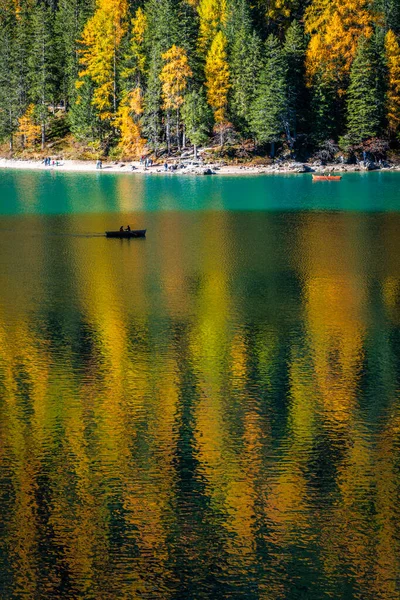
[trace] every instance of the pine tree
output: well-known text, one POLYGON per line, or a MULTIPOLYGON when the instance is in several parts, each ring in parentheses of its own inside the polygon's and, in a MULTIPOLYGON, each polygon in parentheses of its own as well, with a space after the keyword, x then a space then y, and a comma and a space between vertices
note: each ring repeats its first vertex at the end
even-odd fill
POLYGON ((59 88, 57 78, 58 71, 55 47, 54 24, 54 12, 44 4, 40 3, 33 9, 32 18, 32 34, 33 40, 29 59, 30 95, 31 99, 36 106, 41 125, 41 146, 43 151, 46 140, 46 131, 50 116, 49 108, 55 106, 57 102, 59 88))
POLYGON ((120 137, 118 145, 118 149, 123 157, 128 158, 136 158, 142 155, 146 142, 141 133, 140 118, 143 112, 143 101, 140 87, 136 87, 133 91, 124 93, 119 107, 115 121, 115 125, 120 132, 120 137))
POLYGON ((400 34, 400 4, 398 0, 377 0, 375 1, 377 12, 383 15, 383 20, 386 32, 390 29, 396 34, 400 34))
POLYGON ((13 151, 13 134, 18 124, 19 111, 18 84, 18 74, 16 70, 17 63, 16 59, 17 27, 17 20, 15 6, 12 0, 4 3, 0 10, 0 138, 8 138, 9 142, 10 151, 13 151))
POLYGON ((199 0, 198 11, 200 21, 199 26, 199 38, 198 45, 201 53, 206 54, 210 48, 213 41, 221 25, 225 23, 227 16, 227 4, 226 0, 199 0))
POLYGON ((80 63, 83 67, 79 74, 80 79, 87 77, 94 83, 94 90, 92 102, 102 120, 112 121, 116 114, 118 103, 118 68, 121 60, 120 47, 122 39, 127 30, 127 20, 128 4, 127 0, 98 0, 96 12, 88 21, 84 29, 81 41, 82 45, 80 63))
POLYGON ((381 132, 383 123, 384 93, 381 75, 381 58, 377 49, 375 38, 360 37, 356 55, 353 63, 350 75, 350 82, 347 99, 347 121, 348 137, 352 143, 359 143, 371 137, 375 137, 381 132))
POLYGON ((263 144, 268 143, 272 143, 272 155, 274 152, 274 143, 280 140, 283 133, 288 133, 288 100, 286 70, 286 63, 284 53, 277 38, 271 34, 266 41, 266 60, 260 76, 256 97, 251 107, 251 121, 252 131, 258 143, 263 144))
POLYGON ((147 83, 144 100, 143 130, 150 146, 157 154, 162 138, 162 86, 160 77, 163 66, 162 54, 166 52, 174 44, 180 45, 188 52, 186 45, 190 42, 190 27, 187 22, 183 8, 180 0, 148 0, 145 12, 148 24, 145 40, 145 45, 147 49, 147 83))
POLYGON ((173 45, 169 50, 161 55, 164 63, 160 76, 162 87, 163 109, 167 112, 166 127, 166 132, 168 153, 170 153, 170 116, 172 110, 176 115, 176 134, 178 149, 180 149, 180 109, 184 101, 183 95, 187 87, 188 79, 193 73, 189 66, 187 55, 184 49, 173 45))
POLYGON ((207 141, 211 128, 212 118, 212 114, 207 102, 204 88, 202 87, 200 91, 194 90, 186 95, 184 104, 182 108, 182 115, 186 130, 186 135, 194 147, 194 155, 197 159, 197 147, 207 141))
POLYGON ((82 35, 86 21, 93 15, 95 0, 59 0, 55 23, 55 33, 60 66, 61 94, 66 109, 76 101, 76 89, 75 82, 77 81, 79 73, 79 51, 80 47, 79 40, 82 35))
POLYGON ((25 114, 19 118, 18 123, 18 128, 17 133, 21 136, 22 140, 22 144, 23 148, 31 148, 35 146, 41 136, 42 130, 42 126, 38 124, 37 120, 37 116, 35 114, 35 104, 30 104, 27 109, 25 114))
POLYGON ((240 130, 249 131, 249 107, 254 99, 255 95, 258 74, 262 66, 262 45, 257 33, 253 30, 249 8, 246 0, 231 0, 226 29, 230 47, 229 63, 231 76, 230 109, 235 124, 240 130))
POLYGON ((223 126, 227 121, 228 94, 230 87, 230 74, 227 59, 227 39, 223 32, 219 31, 216 35, 212 43, 206 59, 205 71, 208 103, 212 108, 214 112, 214 119, 221 133, 221 145, 223 145, 223 126))
POLYGON ((288 108, 288 125, 290 132, 290 138, 294 141, 298 131, 299 125, 305 118, 307 98, 305 83, 305 72, 304 65, 306 45, 302 27, 298 21, 293 21, 286 33, 284 47, 284 52, 287 70, 287 86, 288 108))
POLYGON ((311 36, 306 56, 306 69, 309 82, 312 84, 315 75, 325 73, 329 82, 335 77, 338 96, 342 96, 347 86, 350 69, 355 56, 358 41, 361 36, 368 38, 373 34, 373 26, 378 17, 371 9, 371 0, 313 0, 304 15, 305 32, 311 36))
POLYGON ((386 36, 385 43, 386 57, 388 73, 387 110, 387 115, 389 130, 392 134, 400 133, 400 46, 395 34, 392 30, 389 30, 386 36))

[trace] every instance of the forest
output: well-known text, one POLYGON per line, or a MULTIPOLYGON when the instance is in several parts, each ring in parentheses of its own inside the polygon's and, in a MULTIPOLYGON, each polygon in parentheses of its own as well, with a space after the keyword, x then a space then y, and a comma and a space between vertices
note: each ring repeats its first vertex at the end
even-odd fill
POLYGON ((73 147, 81 157, 106 156, 131 160, 151 151, 156 157, 192 148, 209 145, 235 157, 249 153, 273 156, 283 153, 302 158, 318 151, 341 152, 349 156, 370 150, 383 156, 389 150, 398 151, 400 138, 400 0, 2 0, 0 10, 0 135, 5 153, 61 151, 73 147))

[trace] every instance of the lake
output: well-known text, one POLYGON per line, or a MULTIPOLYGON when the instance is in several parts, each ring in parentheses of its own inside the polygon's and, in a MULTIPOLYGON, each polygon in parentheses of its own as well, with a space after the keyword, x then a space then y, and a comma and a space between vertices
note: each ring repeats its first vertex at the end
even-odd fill
POLYGON ((310 175, 286 176, 189 177, 169 175, 66 174, 0 170, 0 598, 199 600, 225 599, 274 600, 398 600, 400 593, 400 173, 347 174, 341 182, 312 183, 310 175), (148 230, 146 240, 107 240, 102 233, 127 224, 148 230))

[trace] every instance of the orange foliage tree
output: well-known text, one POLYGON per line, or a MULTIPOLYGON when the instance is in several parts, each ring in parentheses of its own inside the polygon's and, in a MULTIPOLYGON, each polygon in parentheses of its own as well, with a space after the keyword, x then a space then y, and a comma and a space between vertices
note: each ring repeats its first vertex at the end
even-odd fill
POLYGON ((163 107, 167 114, 167 133, 168 153, 170 150, 170 111, 176 111, 177 120, 176 125, 177 130, 176 135, 178 143, 178 148, 180 148, 180 133, 179 129, 180 117, 180 109, 184 102, 184 93, 187 87, 188 80, 193 74, 188 62, 186 51, 182 48, 178 47, 174 44, 169 50, 161 55, 164 63, 160 76, 162 84, 162 89, 163 107))
POLYGON ((400 128, 400 48, 399 43, 393 31, 389 30, 385 39, 385 45, 388 74, 387 107, 387 113, 389 129, 393 133, 398 133, 400 128))
POLYGON ((80 79, 77 83, 78 89, 83 83, 83 78, 88 77, 94 84, 94 90, 92 102, 98 112, 99 117, 104 120, 109 120, 113 118, 117 111, 117 71, 119 59, 119 49, 121 41, 127 30, 127 24, 128 0, 97 0, 97 8, 94 15, 88 21, 83 32, 81 42, 82 46, 80 62, 83 67, 79 74, 80 79))
POLYGON ((335 79, 338 94, 343 95, 360 36, 368 38, 372 35, 374 22, 378 21, 378 16, 371 9, 371 2, 367 0, 313 0, 307 9, 304 16, 305 32, 311 36, 306 56, 306 70, 309 84, 311 84, 316 76, 322 76, 329 80, 335 79))
POLYGON ((19 126, 17 132, 17 134, 21 136, 23 148, 31 148, 35 146, 38 142, 40 138, 41 134, 41 126, 36 122, 35 113, 35 108, 34 104, 30 104, 27 109, 24 115, 18 119, 19 126))
POLYGON ((228 98, 228 94, 230 87, 230 73, 227 58, 227 39, 223 32, 219 31, 216 35, 207 54, 205 70, 208 103, 212 107, 216 124, 221 134, 221 146, 223 142, 223 132, 226 121, 228 98))

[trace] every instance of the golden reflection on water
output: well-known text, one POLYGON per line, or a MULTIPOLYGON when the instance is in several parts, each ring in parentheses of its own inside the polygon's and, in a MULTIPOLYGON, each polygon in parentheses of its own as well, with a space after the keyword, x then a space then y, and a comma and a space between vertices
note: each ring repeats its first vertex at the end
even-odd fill
POLYGON ((104 216, 56 218, 52 221, 30 218, 25 226, 34 232, 15 245, 12 235, 1 238, 0 303, 0 488, 3 541, 1 545, 1 597, 136 598, 366 598, 397 599, 399 595, 399 481, 398 328, 400 272, 396 216, 312 215, 287 217, 221 213, 198 214, 159 213, 147 218, 153 232, 146 241, 128 242, 98 238, 47 236, 52 226, 73 232, 104 230, 104 216), (379 243, 379 251, 373 256, 370 246, 379 243))

